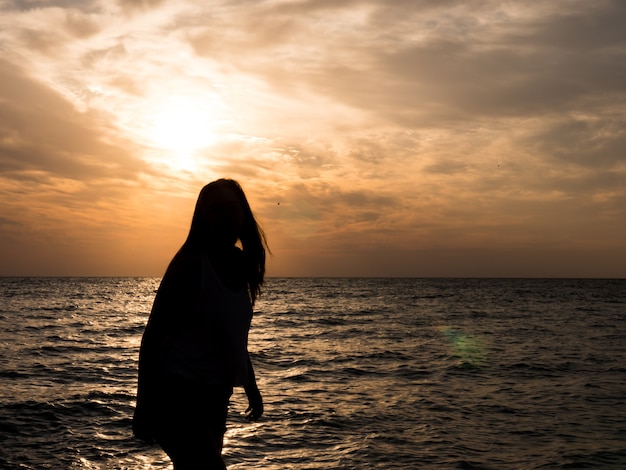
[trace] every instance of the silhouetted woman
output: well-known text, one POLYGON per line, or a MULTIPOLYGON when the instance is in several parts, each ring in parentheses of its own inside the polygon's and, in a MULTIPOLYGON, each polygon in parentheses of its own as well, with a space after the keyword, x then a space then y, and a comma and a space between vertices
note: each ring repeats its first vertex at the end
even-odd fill
POLYGON ((170 263, 159 287, 143 337, 140 350, 137 401, 133 422, 134 435, 147 442, 156 441, 170 457, 176 470, 225 469, 221 453, 229 399, 235 386, 243 386, 248 398, 248 419, 257 420, 263 412, 263 403, 247 348, 248 333, 252 316, 252 308, 264 282, 266 245, 265 238, 252 213, 242 188, 235 180, 221 179, 204 186, 198 197, 188 238, 170 263))

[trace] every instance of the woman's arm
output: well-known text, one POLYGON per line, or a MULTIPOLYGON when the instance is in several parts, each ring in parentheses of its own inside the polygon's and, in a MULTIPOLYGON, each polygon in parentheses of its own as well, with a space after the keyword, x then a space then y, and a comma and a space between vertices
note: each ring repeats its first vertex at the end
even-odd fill
POLYGON ((264 411, 263 399, 257 385, 255 373, 248 353, 248 383, 244 387, 244 389, 248 398, 249 405, 246 411, 246 418, 250 421, 256 421, 260 418, 264 411))
POLYGON ((199 258, 179 252, 170 264, 159 287, 148 322, 142 338, 139 357, 137 400, 133 421, 133 429, 135 436, 147 442, 152 442, 152 430, 154 415, 156 411, 155 400, 161 386, 159 374, 163 349, 169 337, 177 331, 182 323, 188 322, 190 313, 200 290, 200 267, 199 258))

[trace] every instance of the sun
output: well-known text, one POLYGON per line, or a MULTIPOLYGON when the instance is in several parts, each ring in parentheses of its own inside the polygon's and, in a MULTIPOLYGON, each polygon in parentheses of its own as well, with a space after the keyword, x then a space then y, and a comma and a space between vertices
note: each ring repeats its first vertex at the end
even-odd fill
POLYGON ((216 118, 215 111, 209 102, 204 101, 188 96, 172 96, 157 105, 154 110, 149 128, 149 138, 156 147, 164 149, 186 153, 214 144, 218 138, 216 128, 220 121, 216 118))

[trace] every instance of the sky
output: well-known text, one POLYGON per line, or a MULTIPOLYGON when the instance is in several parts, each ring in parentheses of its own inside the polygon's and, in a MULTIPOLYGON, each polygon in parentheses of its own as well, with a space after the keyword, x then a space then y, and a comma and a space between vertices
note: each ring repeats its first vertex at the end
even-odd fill
POLYGON ((626 277, 626 3, 620 0, 489 1, 475 0, 57 0, 0 0, 0 276, 160 276, 187 235, 196 198, 203 185, 222 176, 240 181, 270 244, 268 276, 554 277, 626 277))

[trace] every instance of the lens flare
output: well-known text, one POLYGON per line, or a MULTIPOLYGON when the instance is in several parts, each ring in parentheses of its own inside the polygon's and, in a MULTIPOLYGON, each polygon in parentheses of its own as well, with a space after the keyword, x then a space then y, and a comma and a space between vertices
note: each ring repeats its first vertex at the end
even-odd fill
POLYGON ((442 326, 437 329, 448 341, 455 355, 462 363, 477 366, 481 366, 486 363, 488 355, 488 350, 483 340, 477 337, 454 328, 447 326, 442 326))

